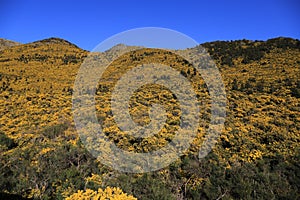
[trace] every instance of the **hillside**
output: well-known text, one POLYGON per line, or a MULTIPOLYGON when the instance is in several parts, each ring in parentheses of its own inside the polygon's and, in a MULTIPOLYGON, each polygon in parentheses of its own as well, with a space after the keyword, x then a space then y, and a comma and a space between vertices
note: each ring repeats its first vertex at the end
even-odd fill
POLYGON ((0 50, 1 50, 14 46, 22 44, 14 41, 8 40, 1 38, 0 39, 0 50))
MULTIPOLYGON (((103 76, 103 81, 98 84, 95 99, 98 120, 105 129, 107 136, 121 148, 128 151, 147 152, 158 149, 170 142, 179 126, 180 112, 178 101, 167 88, 154 85, 137 90, 131 101, 130 112, 136 123, 143 125, 148 124, 150 120, 146 113, 152 103, 162 103, 168 112, 167 124, 160 132, 152 137, 141 139, 126 135, 119 130, 113 118, 109 102, 113 87, 118 79, 128 70, 143 63, 160 62, 171 66, 193 82, 193 87, 198 88, 197 95, 202 102, 200 111, 204 121, 188 151, 170 166, 155 172, 140 174, 121 173, 105 166, 95 159, 84 147, 74 127, 72 108, 72 98, 74 81, 81 64, 87 56, 88 52, 65 40, 57 38, 50 38, 41 41, 13 46, 0 50, 0 197, 10 194, 20 195, 25 198, 46 199, 64 199, 78 191, 90 189, 96 191, 101 188, 106 192, 111 191, 108 187, 118 187, 128 194, 140 199, 299 199, 300 177, 300 101, 300 40, 288 38, 276 38, 265 41, 240 40, 236 41, 218 41, 203 44, 219 68, 226 88, 227 101, 225 127, 216 145, 208 156, 198 161, 198 150, 208 125, 210 116, 209 107, 210 100, 207 88, 201 76, 182 58, 163 50, 145 48, 128 52, 113 62, 103 76)), ((122 44, 103 53, 94 53, 95 58, 111 57, 124 48, 133 48, 122 44)), ((185 53, 197 56, 198 47, 185 50, 185 53)))

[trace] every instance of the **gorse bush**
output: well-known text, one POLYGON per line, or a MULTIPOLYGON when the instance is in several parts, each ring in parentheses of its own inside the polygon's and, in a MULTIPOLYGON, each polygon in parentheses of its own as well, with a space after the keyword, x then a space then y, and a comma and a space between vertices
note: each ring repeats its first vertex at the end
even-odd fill
POLYGON ((85 191, 80 190, 69 197, 66 198, 66 200, 85 200, 89 199, 98 200, 108 200, 106 199, 113 200, 136 200, 138 199, 134 197, 125 193, 119 188, 114 188, 108 187, 103 190, 100 188, 96 191, 88 189, 85 191))
MULTIPOLYGON (((201 122, 198 129, 197 135, 186 152, 169 166, 157 171, 143 174, 134 174, 120 173, 103 165, 86 150, 74 127, 72 108, 73 85, 80 65, 89 53, 66 41, 54 38, 0 50, 0 198, 67 199, 203 199, 300 199, 299 132, 300 123, 299 96, 300 83, 299 78, 300 70, 299 65, 300 49, 299 40, 284 38, 277 38, 266 41, 254 41, 244 40, 224 42, 220 41, 203 44, 214 60, 221 73, 226 91, 227 104, 226 109, 225 127, 212 151, 203 159, 198 160, 198 152, 210 123, 210 112, 211 100, 207 86, 200 74, 188 61, 168 51, 157 49, 142 49, 129 52, 116 60, 109 66, 96 87, 95 96, 96 115, 107 137, 123 150, 142 153, 160 149, 171 141, 180 125, 181 112, 180 103, 171 90, 156 84, 148 84, 135 91, 129 102, 129 112, 134 122, 142 126, 150 123, 149 109, 155 102, 165 107, 167 115, 166 123, 159 133, 147 138, 136 138, 121 131, 114 120, 110 104, 111 96, 116 83, 128 70, 145 63, 159 62, 175 69, 190 81, 199 100, 201 122)), ((197 56, 201 48, 196 47, 183 51, 192 56, 197 56)), ((172 82, 172 76, 160 76, 155 78, 172 82)), ((93 53, 93 60, 101 59, 102 53, 93 53)), ((100 149, 95 142, 90 148, 96 150, 100 149)), ((114 55, 118 49, 107 51, 114 55)), ((86 134, 87 140, 92 135, 86 134)))

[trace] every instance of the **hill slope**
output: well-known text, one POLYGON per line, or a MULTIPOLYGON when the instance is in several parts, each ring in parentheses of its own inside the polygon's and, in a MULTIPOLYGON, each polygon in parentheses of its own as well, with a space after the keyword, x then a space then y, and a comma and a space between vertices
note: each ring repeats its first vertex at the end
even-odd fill
MULTIPOLYGON (((182 58, 159 49, 141 49, 127 53, 113 62, 104 77, 104 81, 98 84, 96 95, 96 106, 98 119, 106 129, 106 135, 121 148, 131 151, 146 152, 160 148, 172 140, 180 117, 179 104, 170 91, 165 88, 154 86, 136 91, 131 103, 131 113, 136 123, 143 125, 149 123, 149 116, 145 115, 151 103, 163 103, 169 112, 167 124, 161 132, 153 137, 141 140, 124 135, 116 126, 111 115, 109 100, 113 86, 123 73, 135 66, 156 61, 165 63, 182 72, 190 80, 196 80, 193 86, 201 89, 196 93, 203 101, 201 112, 205 122, 199 129, 197 137, 186 154, 168 167, 153 173, 141 174, 122 174, 104 166, 89 154, 81 143, 74 127, 72 111, 72 100, 73 86, 78 69, 89 53, 66 41, 55 37, 44 40, 10 47, 0 51, 0 178, 0 192, 22 195, 23 197, 46 198, 63 198, 86 188, 95 189, 109 186, 120 187, 126 192, 142 199, 216 199, 222 197, 229 199, 268 199, 272 198, 293 199, 299 198, 300 179, 299 175, 300 125, 300 83, 299 79, 300 69, 300 41, 288 38, 277 38, 266 41, 252 41, 244 40, 227 42, 221 41, 203 44, 214 60, 219 68, 226 88, 227 101, 225 129, 222 133, 216 146, 207 157, 199 161, 197 152, 209 121, 209 97, 207 89, 200 75, 193 72, 193 67, 182 58)), ((114 55, 123 45, 106 52, 106 56, 114 55)), ((196 56, 199 46, 185 51, 196 56)), ((103 53, 94 53, 95 58, 103 56, 103 53)))
POLYGON ((18 45, 22 44, 20 43, 13 41, 0 38, 0 51, 7 48, 18 45))

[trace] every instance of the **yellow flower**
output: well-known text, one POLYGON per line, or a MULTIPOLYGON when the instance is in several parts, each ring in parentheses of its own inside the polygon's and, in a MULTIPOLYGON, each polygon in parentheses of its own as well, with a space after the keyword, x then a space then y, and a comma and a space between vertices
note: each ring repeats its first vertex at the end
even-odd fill
POLYGON ((78 192, 73 194, 65 199, 68 200, 136 200, 138 199, 134 197, 123 192, 120 188, 116 187, 108 187, 104 190, 100 188, 96 191, 90 189, 86 189, 86 191, 80 190, 78 190, 78 192))

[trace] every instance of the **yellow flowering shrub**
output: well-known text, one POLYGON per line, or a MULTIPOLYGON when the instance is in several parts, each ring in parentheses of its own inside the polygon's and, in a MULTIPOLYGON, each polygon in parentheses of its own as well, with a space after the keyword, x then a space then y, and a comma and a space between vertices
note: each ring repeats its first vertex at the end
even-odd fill
POLYGON ((104 190, 100 188, 96 191, 89 189, 84 190, 86 191, 80 190, 78 190, 78 192, 73 194, 65 199, 68 200, 136 200, 138 199, 134 197, 123 192, 120 188, 116 187, 108 187, 104 190))

